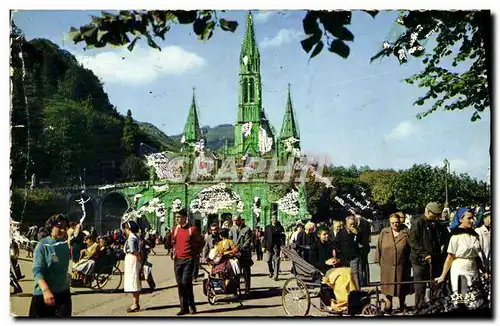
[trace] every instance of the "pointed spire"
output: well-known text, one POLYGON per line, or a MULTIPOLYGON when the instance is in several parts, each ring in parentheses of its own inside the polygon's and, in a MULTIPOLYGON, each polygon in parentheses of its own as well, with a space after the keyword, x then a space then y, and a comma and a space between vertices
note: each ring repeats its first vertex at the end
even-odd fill
POLYGON ((193 142, 201 140, 201 132, 199 122, 198 112, 196 104, 195 95, 195 89, 193 86, 193 93, 192 102, 184 129, 184 138, 186 142, 193 142))
POLYGON ((240 57, 243 61, 243 57, 247 56, 247 60, 260 59, 260 56, 256 41, 254 28, 253 21, 253 17, 250 10, 247 16, 245 35, 242 46, 240 57))
POLYGON ((300 139, 300 135, 298 125, 295 118, 295 114, 293 109, 291 97, 291 85, 289 82, 288 87, 288 95, 286 107, 281 130, 279 138, 281 139, 285 139, 293 137, 293 138, 300 139))

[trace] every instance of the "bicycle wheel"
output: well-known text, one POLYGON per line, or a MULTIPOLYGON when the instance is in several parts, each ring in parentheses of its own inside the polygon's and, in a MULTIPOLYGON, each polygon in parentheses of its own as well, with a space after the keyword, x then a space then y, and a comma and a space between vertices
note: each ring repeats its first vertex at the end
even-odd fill
POLYGON ((307 316, 310 309, 311 303, 310 295, 307 287, 304 282, 297 278, 292 278, 287 280, 283 286, 282 295, 282 304, 286 314, 289 316, 307 316))

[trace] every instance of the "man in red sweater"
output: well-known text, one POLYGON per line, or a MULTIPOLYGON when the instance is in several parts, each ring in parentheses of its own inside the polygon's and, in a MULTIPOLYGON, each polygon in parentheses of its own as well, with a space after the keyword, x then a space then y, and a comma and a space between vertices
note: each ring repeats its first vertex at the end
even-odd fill
POLYGON ((195 314, 196 310, 193 291, 193 270, 196 257, 199 256, 201 249, 201 237, 196 227, 188 224, 186 209, 182 209, 174 214, 177 224, 172 231, 171 236, 171 241, 173 249, 174 265, 174 270, 178 287, 178 292, 181 309, 176 315, 195 314))

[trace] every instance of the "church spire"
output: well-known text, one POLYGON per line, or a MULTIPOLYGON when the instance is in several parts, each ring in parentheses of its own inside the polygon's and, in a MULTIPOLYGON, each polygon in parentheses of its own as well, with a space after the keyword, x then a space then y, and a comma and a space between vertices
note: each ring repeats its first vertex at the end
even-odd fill
POLYGON ((300 139, 300 135, 299 130, 294 111, 292 104, 291 95, 291 86, 289 82, 288 87, 288 95, 286 107, 281 130, 279 138, 282 139, 294 138, 298 140, 300 139))
POLYGON ((196 104, 195 95, 195 88, 193 88, 193 93, 192 102, 184 129, 184 138, 185 142, 195 142, 201 140, 201 132, 199 122, 198 112, 196 104))
POLYGON ((260 55, 256 41, 254 28, 253 21, 253 16, 249 10, 247 17, 245 34, 240 55, 240 58, 244 66, 248 66, 248 62, 253 64, 257 63, 257 66, 252 65, 257 72, 260 68, 260 55))

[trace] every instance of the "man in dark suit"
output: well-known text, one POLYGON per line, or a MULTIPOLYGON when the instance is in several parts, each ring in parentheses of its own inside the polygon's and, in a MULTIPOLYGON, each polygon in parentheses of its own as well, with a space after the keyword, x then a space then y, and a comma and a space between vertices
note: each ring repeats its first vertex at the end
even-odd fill
POLYGON ((362 246, 361 251, 361 257, 360 274, 361 286, 365 286, 369 284, 370 278, 368 256, 370 252, 370 244, 371 224, 361 214, 361 210, 355 208, 355 220, 357 225, 358 235, 362 246))
MULTIPOLYGON (((425 208, 424 216, 415 220, 412 224, 410 231, 410 239, 411 253, 410 257, 415 281, 423 281, 431 279, 440 275, 447 255, 447 248, 450 236, 447 228, 438 221, 442 213, 442 207, 439 203, 431 202, 425 208)), ((425 302, 426 283, 415 283, 415 306, 417 310, 422 308, 425 302)))
POLYGON ((355 219, 355 216, 351 215, 346 218, 346 225, 345 229, 341 229, 333 243, 334 247, 337 248, 337 253, 340 257, 340 261, 343 266, 349 266, 351 269, 353 277, 359 288, 362 284, 361 275, 362 268, 361 261, 362 254, 366 249, 361 236, 360 236, 355 219))
POLYGON ((252 259, 252 253, 251 249, 252 245, 252 232, 250 228, 245 225, 245 220, 240 217, 242 216, 237 216, 234 220, 233 218, 234 224, 230 230, 229 237, 235 244, 239 249, 239 256, 238 260, 244 274, 243 275, 245 279, 246 293, 250 293, 251 275, 251 267, 254 263, 252 259))
POLYGON ((274 275, 274 280, 278 280, 280 264, 280 259, 281 247, 285 241, 285 231, 283 227, 279 222, 275 213, 271 218, 271 224, 265 227, 264 236, 264 247, 266 251, 266 260, 268 264, 269 272, 269 277, 273 278, 274 275))

